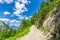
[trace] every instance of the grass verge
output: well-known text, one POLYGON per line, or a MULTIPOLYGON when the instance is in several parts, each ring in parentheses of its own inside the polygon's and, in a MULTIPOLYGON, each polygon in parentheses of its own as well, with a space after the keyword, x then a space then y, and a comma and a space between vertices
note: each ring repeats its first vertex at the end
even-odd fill
POLYGON ((6 40, 18 40, 16 39, 20 38, 25 35, 30 31, 30 27, 28 27, 23 30, 23 31, 16 35, 12 37, 7 38, 6 40))

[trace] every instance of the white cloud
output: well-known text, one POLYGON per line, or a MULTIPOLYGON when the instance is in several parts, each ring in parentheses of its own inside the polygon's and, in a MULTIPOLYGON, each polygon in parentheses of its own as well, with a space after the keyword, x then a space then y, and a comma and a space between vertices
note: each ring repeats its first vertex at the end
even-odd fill
POLYGON ((16 22, 21 22, 17 20, 12 20, 10 21, 11 23, 16 22))
MULTIPOLYGON (((16 6, 13 8, 14 10, 13 14, 16 16, 20 15, 22 12, 28 11, 27 7, 26 9, 26 4, 29 4, 31 2, 27 0, 0 0, 0 3, 8 3, 9 4, 13 2, 16 3, 14 5, 16 6), (20 4, 20 2, 21 2, 21 3, 20 4)), ((3 14, 7 14, 6 15, 10 13, 6 12, 3 14)))
POLYGON ((15 1, 16 3, 16 1, 21 2, 25 4, 27 4, 31 2, 27 0, 0 0, 0 3, 11 3, 15 1))
POLYGON ((10 19, 6 18, 0 18, 0 21, 2 21, 6 23, 7 25, 9 23, 10 19))
POLYGON ((27 19, 29 19, 29 17, 24 17, 27 19))
POLYGON ((27 7, 26 9, 25 4, 20 4, 19 2, 15 2, 15 9, 13 10, 15 10, 14 14, 16 15, 20 15, 20 13, 27 11, 27 7))
POLYGON ((26 9, 26 4, 29 4, 31 2, 27 0, 17 0, 17 2, 15 2, 15 6, 14 11, 15 9, 14 13, 17 17, 19 15, 23 12, 28 11, 27 7, 26 9), (23 3, 20 3, 21 2, 23 3))
POLYGON ((4 3, 4 1, 2 0, 0 0, 0 3, 4 3))
POLYGON ((6 22, 7 21, 11 23, 19 22, 21 21, 15 20, 11 20, 7 18, 0 18, 0 20, 6 22))
POLYGON ((11 20, 10 22, 10 26, 16 25, 14 26, 19 26, 20 22, 21 21, 15 20, 11 20))
POLYGON ((22 16, 24 15, 20 15, 19 14, 18 19, 24 19, 22 18, 28 19, 31 17, 22 16))
POLYGON ((10 26, 16 25, 14 26, 19 26, 20 22, 21 21, 15 20, 11 20, 7 18, 0 18, 0 21, 2 21, 6 23, 7 25, 9 23, 10 26))
POLYGON ((7 18, 0 18, 1 21, 11 21, 7 18))
POLYGON ((11 14, 9 13, 11 12, 6 11, 2 14, 7 15, 11 14))
POLYGON ((12 0, 5 0, 6 3, 10 3, 14 1, 12 0))
POLYGON ((23 19, 25 17, 21 15, 20 16, 19 14, 18 19, 23 19))
POLYGON ((21 0, 22 3, 27 4, 31 2, 27 0, 21 0))
POLYGON ((0 0, 0 3, 6 3, 4 2, 9 3, 13 2, 13 0, 0 0))

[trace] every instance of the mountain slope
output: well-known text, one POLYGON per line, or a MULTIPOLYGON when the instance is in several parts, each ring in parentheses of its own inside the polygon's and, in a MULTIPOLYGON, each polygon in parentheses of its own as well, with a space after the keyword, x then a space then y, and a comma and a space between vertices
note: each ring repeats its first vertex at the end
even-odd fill
POLYGON ((47 40, 46 35, 44 35, 42 31, 38 30, 33 24, 30 29, 30 32, 26 35, 20 38, 17 39, 19 40, 47 40))
POLYGON ((4 22, 0 21, 0 30, 6 28, 5 24, 6 25, 4 22))

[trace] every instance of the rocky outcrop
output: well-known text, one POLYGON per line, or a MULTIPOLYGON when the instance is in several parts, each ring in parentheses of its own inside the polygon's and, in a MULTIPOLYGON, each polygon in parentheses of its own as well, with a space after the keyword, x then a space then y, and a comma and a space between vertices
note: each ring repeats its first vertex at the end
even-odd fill
POLYGON ((50 32, 52 34, 49 34, 48 39, 51 40, 55 40, 52 38, 59 38, 60 36, 60 4, 58 4, 58 5, 51 15, 49 16, 48 17, 43 23, 43 27, 45 28, 49 27, 53 27, 52 28, 50 32), (52 35, 52 36, 51 37, 51 35, 52 35))
POLYGON ((60 4, 59 4, 56 9, 57 9, 55 15, 55 28, 57 32, 56 35, 57 38, 59 36, 60 38, 60 4), (58 35, 58 36, 57 37, 57 35, 58 35))
MULTIPOLYGON (((56 40, 57 40, 57 38, 59 38, 60 37, 60 4, 56 7, 56 10, 52 14, 51 16, 53 17, 51 19, 53 18, 54 15, 54 20, 53 21, 54 21, 54 24, 55 26, 54 26, 54 29, 51 31, 51 34, 53 37, 52 38, 56 38, 56 40)), ((51 39, 51 36, 49 40, 54 40, 54 39, 51 39)), ((51 24, 52 22, 48 26, 51 24)), ((52 21, 50 20, 50 21, 52 21)), ((49 22, 48 23, 49 23, 49 22)), ((52 25, 53 25, 53 24, 52 25)))
POLYGON ((0 21, 0 30, 6 29, 7 28, 5 23, 2 21, 0 21))
POLYGON ((52 17, 51 15, 46 19, 48 20, 44 21, 43 26, 44 28, 48 27, 52 27, 54 23, 54 18, 55 20, 54 14, 52 17))

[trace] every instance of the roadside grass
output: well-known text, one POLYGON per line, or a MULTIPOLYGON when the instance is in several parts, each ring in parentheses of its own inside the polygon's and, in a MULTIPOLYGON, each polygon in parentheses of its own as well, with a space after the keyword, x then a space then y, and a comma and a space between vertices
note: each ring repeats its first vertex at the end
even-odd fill
POLYGON ((30 27, 28 27, 23 30, 23 31, 16 35, 12 37, 7 38, 6 40, 18 40, 16 39, 20 38, 25 35, 28 34, 29 30, 30 32, 30 27))

